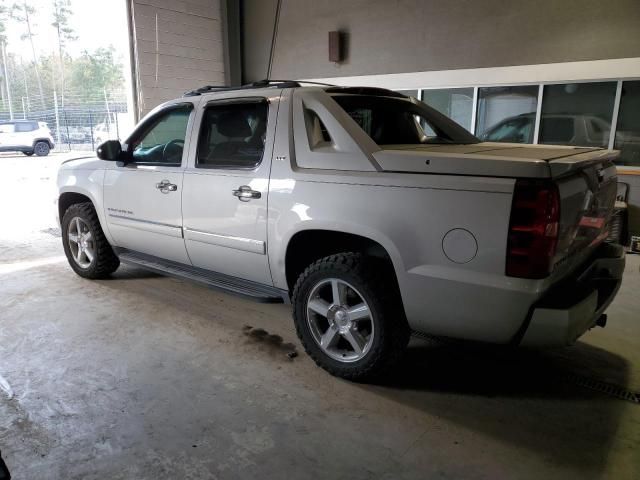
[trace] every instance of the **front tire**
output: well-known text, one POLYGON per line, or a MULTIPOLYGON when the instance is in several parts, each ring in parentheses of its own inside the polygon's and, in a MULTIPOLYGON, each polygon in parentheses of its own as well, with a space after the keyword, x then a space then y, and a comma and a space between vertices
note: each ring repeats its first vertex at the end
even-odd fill
POLYGON ((22 153, 27 156, 32 156, 34 153, 34 151, 23 151, 22 153))
POLYGON ((50 147, 48 143, 43 141, 38 141, 34 146, 34 151, 37 156, 46 156, 48 155, 50 151, 50 147))
POLYGON ((318 365, 333 375, 355 381, 369 380, 380 376, 397 363, 405 349, 409 339, 409 330, 395 282, 386 263, 365 257, 361 253, 347 252, 322 258, 311 265, 300 275, 293 292, 294 320, 298 335, 306 351, 318 365))
POLYGON ((71 205, 64 214, 62 222, 62 237, 65 254, 72 269, 81 277, 91 279, 102 279, 107 277, 119 267, 119 260, 105 236, 94 208, 92 204, 88 202, 71 205))

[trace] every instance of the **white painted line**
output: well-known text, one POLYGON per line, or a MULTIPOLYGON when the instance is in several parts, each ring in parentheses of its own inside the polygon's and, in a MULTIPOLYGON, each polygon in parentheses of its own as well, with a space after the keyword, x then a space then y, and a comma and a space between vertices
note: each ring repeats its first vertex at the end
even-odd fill
POLYGON ((11 399, 13 398, 14 393, 10 385, 6 379, 2 376, 0 374, 0 391, 4 391, 10 400, 11 399))
POLYGON ((4 274, 8 274, 16 272, 49 265, 58 263, 62 262, 66 260, 66 256, 57 256, 55 257, 50 257, 42 259, 25 261, 13 263, 0 264, 0 275, 4 274))

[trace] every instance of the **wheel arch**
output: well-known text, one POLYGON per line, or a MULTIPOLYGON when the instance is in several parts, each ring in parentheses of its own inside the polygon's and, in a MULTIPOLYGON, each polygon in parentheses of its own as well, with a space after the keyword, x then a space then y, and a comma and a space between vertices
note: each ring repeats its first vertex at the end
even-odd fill
POLYGON ((67 191, 60 194, 58 198, 58 215, 61 222, 65 213, 70 206, 75 204, 91 202, 95 209, 95 204, 91 198, 86 194, 73 191, 67 191))
POLYGON ((389 266, 389 273, 393 276, 396 286, 399 286, 396 271, 397 266, 392 253, 380 243, 370 237, 348 232, 321 228, 314 228, 299 231, 293 234, 287 243, 284 260, 286 281, 289 291, 292 290, 299 275, 303 272, 305 268, 318 259, 334 254, 349 251, 361 252, 367 256, 381 260, 389 266))
POLYGON ((54 145, 48 138, 44 137, 42 138, 37 138, 33 140, 32 147, 33 148, 35 149, 35 145, 39 142, 46 142, 50 149, 54 149, 54 145))

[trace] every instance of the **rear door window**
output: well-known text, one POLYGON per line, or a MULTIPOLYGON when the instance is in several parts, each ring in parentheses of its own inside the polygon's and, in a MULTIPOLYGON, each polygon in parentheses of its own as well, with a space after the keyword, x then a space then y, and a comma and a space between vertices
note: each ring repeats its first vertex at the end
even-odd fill
POLYGON ((261 100, 247 102, 214 104, 206 107, 202 121, 199 136, 196 167, 201 168, 252 169, 256 167, 261 163, 265 146, 268 109, 268 102, 261 100))
POLYGON ((30 132, 35 130, 34 124, 31 122, 20 122, 15 124, 15 131, 18 132, 30 132))

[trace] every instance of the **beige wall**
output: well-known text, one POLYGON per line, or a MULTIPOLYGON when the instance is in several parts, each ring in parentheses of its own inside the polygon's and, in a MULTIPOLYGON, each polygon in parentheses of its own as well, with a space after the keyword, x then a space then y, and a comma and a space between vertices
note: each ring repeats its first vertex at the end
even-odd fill
MULTIPOLYGON (((640 57, 640 0, 415 0, 282 0, 272 78, 313 78, 522 65, 632 57, 640 57), (335 65, 328 61, 327 35, 330 30, 342 30, 348 34, 348 56, 344 63, 335 65)), ((266 74, 276 0, 243 0, 244 67, 246 80, 262 79, 266 74)))
POLYGON ((225 76, 222 14, 219 0, 129 0, 133 19, 131 26, 134 39, 134 76, 137 93, 137 105, 140 117, 162 102, 181 96, 186 91, 208 84, 225 84, 225 76))

